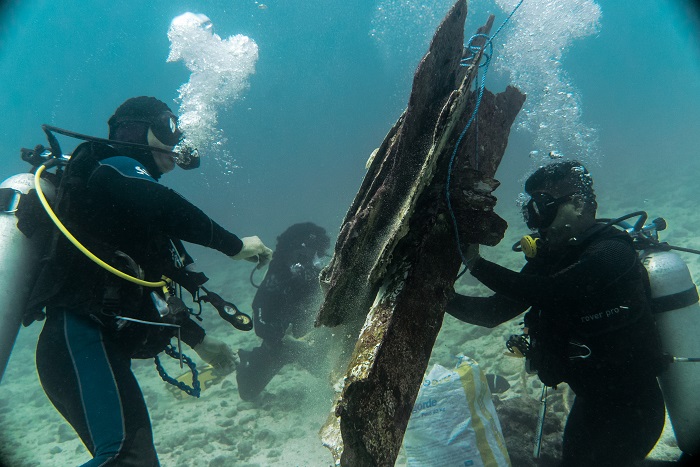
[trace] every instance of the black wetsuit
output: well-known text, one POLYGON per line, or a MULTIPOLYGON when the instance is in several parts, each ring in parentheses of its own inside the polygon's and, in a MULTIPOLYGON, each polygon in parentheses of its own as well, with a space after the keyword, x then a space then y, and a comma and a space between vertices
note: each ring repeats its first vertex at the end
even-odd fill
POLYGON ((320 302, 321 294, 318 278, 321 269, 314 264, 315 249, 310 246, 295 245, 291 248, 281 240, 278 244, 266 275, 258 289, 252 304, 255 333, 264 340, 261 345, 251 350, 238 350, 241 362, 237 370, 238 393, 243 400, 251 400, 259 394, 284 365, 303 357, 297 354, 300 348, 289 348, 284 345, 283 339, 289 328, 293 337, 299 338, 304 336, 313 329, 313 321, 320 302))
POLYGON ((511 319, 531 307, 525 318, 532 345, 530 361, 543 383, 551 387, 566 381, 577 395, 564 431, 562 466, 627 466, 644 458, 658 440, 664 424, 664 403, 656 378, 662 368, 661 351, 652 313, 647 275, 627 234, 614 228, 597 225, 582 236, 584 240, 555 254, 541 255, 528 262, 519 274, 483 259, 477 259, 471 274, 497 293, 491 297, 467 297, 456 295, 448 306, 448 313, 465 322, 491 327, 511 319))
MULTIPOLYGON (((114 313, 142 320, 160 321, 150 292, 158 289, 141 288, 113 276, 87 258, 61 234, 56 234, 48 261, 42 270, 30 300, 30 308, 46 307, 47 318, 38 342, 36 360, 41 383, 51 402, 74 428, 94 457, 86 466, 128 465, 140 466, 159 466, 153 443, 150 421, 142 393, 130 368, 130 359, 151 357, 163 350, 174 333, 173 328, 120 322, 113 317, 114 313), (107 300, 106 290, 111 286, 117 295, 117 302, 107 300)), ((170 277, 184 277, 176 264, 183 257, 188 261, 179 239, 217 249, 228 255, 234 255, 242 249, 241 240, 215 223, 200 210, 173 191, 157 183, 158 173, 133 158, 120 156, 113 148, 85 143, 74 152, 61 185, 56 207, 57 214, 75 236, 100 258, 118 265, 121 257, 114 254, 115 250, 125 253, 142 269, 145 280, 158 282, 163 274, 170 277)), ((188 317, 180 320, 182 338, 190 347, 198 344, 204 338, 204 330, 188 317)))

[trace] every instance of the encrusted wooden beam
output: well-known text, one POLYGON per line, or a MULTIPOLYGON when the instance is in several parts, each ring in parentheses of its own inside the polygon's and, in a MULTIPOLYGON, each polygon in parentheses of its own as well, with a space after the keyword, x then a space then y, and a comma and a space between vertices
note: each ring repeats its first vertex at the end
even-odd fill
MULTIPOLYGON (((441 326, 447 300, 461 264, 452 219, 454 213, 463 248, 469 243, 496 244, 504 235, 506 223, 492 211, 497 199, 490 193, 499 185, 493 177, 505 150, 510 128, 526 97, 512 87, 496 96, 485 90, 479 110, 479 124, 472 127, 455 152, 456 143, 475 106, 477 94, 471 90, 482 51, 477 53, 469 66, 462 66, 464 34, 467 6, 465 0, 458 0, 437 30, 427 53, 417 68, 408 107, 375 153, 361 187, 344 220, 332 260, 320 277, 326 293, 316 324, 331 326, 345 324, 359 333, 337 405, 322 433, 324 441, 342 466, 382 466, 394 464, 437 335, 441 326), (445 192, 449 176, 452 212, 448 211, 445 192), (452 171, 447 170, 454 153, 452 171)), ((493 21, 492 16, 480 31, 488 35, 493 21)))

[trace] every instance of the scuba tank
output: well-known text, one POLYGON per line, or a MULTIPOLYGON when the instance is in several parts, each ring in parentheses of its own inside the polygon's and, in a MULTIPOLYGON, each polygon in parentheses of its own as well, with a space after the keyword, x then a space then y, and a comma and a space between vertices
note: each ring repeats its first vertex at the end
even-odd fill
MULTIPOLYGON (((26 302, 38 272, 39 260, 46 246, 38 234, 28 238, 17 227, 17 209, 21 201, 34 187, 34 175, 30 173, 13 175, 0 184, 0 282, 4 285, 0 289, 0 381, 3 375, 21 324, 26 302)), ((45 179, 41 179, 41 187, 49 200, 54 200, 55 188, 52 183, 45 179)))
POLYGON ((669 363, 658 377, 664 400, 679 448, 686 454, 695 455, 700 454, 700 400, 697 396, 697 391, 700 386, 700 364, 681 364, 687 362, 700 362, 700 307, 697 289, 686 263, 673 250, 696 254, 700 251, 671 245, 658 241, 658 232, 668 227, 664 218, 657 218, 647 224, 647 212, 639 211, 607 222, 622 227, 632 238, 642 263, 648 272, 654 315, 663 353, 669 363), (634 217, 638 220, 631 226, 626 220, 634 217))
POLYGON ((698 250, 673 246, 658 240, 658 232, 668 227, 664 218, 657 218, 647 224, 647 212, 639 211, 607 222, 622 227, 632 238, 642 263, 648 272, 654 315, 663 353, 669 364, 658 377, 664 400, 679 448, 686 454, 695 455, 700 454, 700 400, 697 396, 697 391, 700 386, 700 364, 682 364, 700 362, 700 307, 697 289, 686 263, 673 250, 696 254, 700 254, 698 250), (635 217, 639 219, 631 226, 626 220, 635 217))
MULTIPOLYGON (((677 253, 670 251, 651 251, 642 251, 641 259, 649 274, 656 321, 664 354, 674 356, 674 362, 680 357, 700 357, 700 307, 697 290, 687 266, 677 253)), ((693 455, 700 453, 700 399, 697 392, 700 387, 700 364, 670 364, 658 378, 679 448, 684 452, 693 455)))
POLYGON ((663 353, 670 364, 663 370, 658 379, 678 446, 685 454, 696 455, 700 453, 700 400, 697 396, 697 391, 700 386, 700 364, 681 364, 687 362, 700 362, 700 305, 697 289, 686 264, 674 250, 700 254, 700 251, 673 246, 658 240, 658 232, 666 228, 666 221, 660 217, 645 225, 647 213, 640 211, 624 217, 639 217, 633 226, 625 223, 623 219, 612 221, 626 230, 632 237, 642 262, 648 273, 655 319, 663 353))

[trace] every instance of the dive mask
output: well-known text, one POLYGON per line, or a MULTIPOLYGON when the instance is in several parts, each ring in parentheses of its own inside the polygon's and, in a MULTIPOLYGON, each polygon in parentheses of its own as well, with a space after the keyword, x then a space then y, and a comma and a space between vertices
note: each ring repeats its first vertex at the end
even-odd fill
MULTIPOLYGON (((297 257, 298 261, 288 267, 293 276, 300 276, 307 273, 315 277, 326 265, 323 259, 319 257, 317 252, 313 251, 313 257, 309 259, 307 251, 299 250, 295 256, 297 257)), ((303 243, 302 246, 306 246, 303 243)))
POLYGON ((113 130, 125 124, 138 123, 147 125, 154 135, 163 145, 172 147, 176 145, 181 141, 183 134, 178 126, 177 116, 169 111, 165 111, 151 118, 147 117, 136 117, 131 115, 123 117, 112 117, 109 122, 111 135, 113 130))
MULTIPOLYGON (((198 150, 189 143, 178 126, 178 119, 176 115, 169 111, 165 111, 150 119, 146 118, 136 118, 129 116, 120 119, 116 118, 110 121, 110 126, 114 127, 126 123, 141 123, 146 124, 154 136, 163 146, 167 146, 173 148, 171 151, 177 165, 184 170, 190 170, 198 168, 201 162, 199 155, 198 150)), ((156 150, 161 150, 164 148, 160 148, 156 150)))
POLYGON ((542 192, 538 192, 531 195, 531 199, 523 208, 523 213, 527 226, 533 230, 546 228, 550 226, 556 217, 559 207, 571 199, 571 195, 567 195, 557 198, 548 193, 542 192))
POLYGON ((169 146, 174 146, 179 143, 182 138, 182 133, 178 127, 178 122, 177 117, 172 112, 164 111, 150 122, 150 128, 157 139, 169 146))
POLYGON ((179 128, 177 116, 171 112, 167 111, 162 113, 150 122, 150 128, 154 135, 158 140, 166 145, 173 147, 172 151, 177 165, 184 170, 190 170, 198 168, 201 162, 197 148, 193 147, 185 137, 179 128))

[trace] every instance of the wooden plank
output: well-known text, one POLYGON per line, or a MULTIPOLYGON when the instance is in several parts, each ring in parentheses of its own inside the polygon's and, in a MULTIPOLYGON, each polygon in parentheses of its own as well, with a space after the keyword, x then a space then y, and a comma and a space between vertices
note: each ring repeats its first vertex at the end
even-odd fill
MULTIPOLYGON (((449 162, 458 138, 475 107, 476 95, 470 88, 476 76, 481 51, 469 67, 461 67, 467 6, 465 0, 458 0, 437 30, 427 53, 417 68, 407 109, 391 130, 374 156, 362 185, 344 220, 332 261, 322 274, 322 283, 327 293, 316 323, 329 326, 346 325, 350 335, 360 335, 354 345, 342 392, 321 436, 342 466, 393 465, 400 448, 407 423, 437 335, 441 326, 447 300, 460 266, 452 221, 447 209, 445 193, 449 162)), ((515 88, 511 87, 496 96, 485 90, 480 107, 478 131, 479 153, 474 152, 476 132, 470 130, 457 151, 452 173, 451 201, 464 249, 470 243, 496 244, 503 236, 507 224, 492 211, 497 199, 491 193, 499 184, 493 177, 505 150, 510 128, 525 99, 515 88)), ((482 30, 487 35, 494 18, 490 18, 482 30)))

